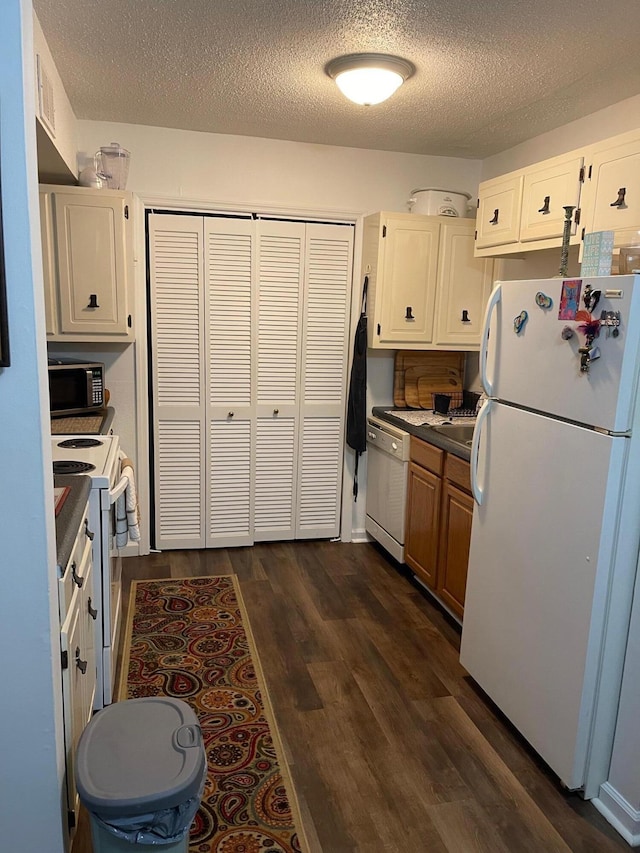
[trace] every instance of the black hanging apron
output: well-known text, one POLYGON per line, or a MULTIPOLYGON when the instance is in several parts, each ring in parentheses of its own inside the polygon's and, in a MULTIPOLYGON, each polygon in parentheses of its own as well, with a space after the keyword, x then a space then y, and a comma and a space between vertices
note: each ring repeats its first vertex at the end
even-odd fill
POLYGON ((355 451, 355 462, 353 492, 355 502, 358 494, 358 461, 361 454, 366 451, 366 428, 367 424, 366 409, 366 391, 367 377, 366 368, 367 346, 367 324, 366 307, 368 283, 368 275, 364 279, 361 312, 354 338, 354 348, 350 379, 347 416, 346 435, 347 444, 355 451))

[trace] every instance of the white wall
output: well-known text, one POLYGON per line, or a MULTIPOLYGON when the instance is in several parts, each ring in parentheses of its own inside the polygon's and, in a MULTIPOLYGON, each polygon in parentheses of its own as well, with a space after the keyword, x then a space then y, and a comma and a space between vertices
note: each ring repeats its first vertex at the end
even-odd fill
POLYGON ((0 629, 3 685, 0 695, 0 758, 2 781, 0 800, 1 848, 8 851, 59 853, 64 849, 62 815, 63 763, 59 628, 56 585, 52 463, 49 435, 43 287, 41 266, 35 132, 31 1, 27 0, 3 0, 0 33, 0 102, 3 111, 0 126, 0 163, 11 359, 11 366, 0 370, 0 455, 2 462, 0 497, 0 526, 2 589, 0 600, 0 629))
MULTIPOLYGON (((249 206, 260 211, 282 211, 289 210, 343 214, 351 218, 381 209, 405 211, 412 189, 425 186, 439 186, 468 192, 475 198, 480 172, 479 161, 355 149, 247 137, 200 133, 145 126, 78 121, 79 165, 102 145, 116 141, 132 153, 127 188, 141 196, 171 199, 189 206, 218 204, 222 206, 249 206)), ((368 407, 392 403, 393 369, 393 352, 370 357, 368 361, 369 386, 368 407)), ((366 464, 366 453, 361 461, 359 479, 362 491, 352 508, 352 528, 356 536, 364 535, 366 464)), ((115 405, 129 423, 134 423, 129 411, 135 405, 134 392, 120 385, 119 403, 115 405)), ((355 304, 359 305, 360 294, 359 253, 356 247, 354 290, 355 304)), ((137 286, 144 289, 144 265, 139 258, 137 286)), ((351 476, 353 458, 350 454, 346 478, 351 476)), ((144 223, 137 221, 138 241, 144 223)), ((107 379, 113 385, 113 371, 107 379)), ((138 442, 144 442, 144 436, 138 434, 138 442)), ((145 454, 139 455, 139 468, 145 454)), ((348 483, 344 493, 351 494, 348 483)))
POLYGON ((640 95, 637 95, 529 140, 503 152, 487 158, 482 162, 482 181, 573 150, 640 127, 640 95))

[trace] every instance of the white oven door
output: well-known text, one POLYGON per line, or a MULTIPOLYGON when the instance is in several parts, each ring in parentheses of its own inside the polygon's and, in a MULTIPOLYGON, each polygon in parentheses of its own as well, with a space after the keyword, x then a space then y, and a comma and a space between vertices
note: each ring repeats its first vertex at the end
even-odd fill
MULTIPOLYGON (((122 559, 115 544, 116 522, 115 510, 117 501, 128 485, 128 478, 120 476, 114 488, 102 490, 102 565, 106 568, 103 572, 103 686, 105 706, 113 701, 113 684, 115 676, 116 654, 122 607, 122 559)), ((118 474, 121 469, 118 461, 118 474)))

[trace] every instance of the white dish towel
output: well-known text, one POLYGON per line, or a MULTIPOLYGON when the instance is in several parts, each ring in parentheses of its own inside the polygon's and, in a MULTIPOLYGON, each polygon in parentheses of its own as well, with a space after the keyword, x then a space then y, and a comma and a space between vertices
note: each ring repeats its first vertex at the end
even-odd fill
POLYGON ((124 491, 116 500, 116 547, 120 548, 125 546, 129 540, 134 541, 140 540, 138 503, 132 461, 125 456, 121 461, 121 476, 127 478, 128 483, 124 491))

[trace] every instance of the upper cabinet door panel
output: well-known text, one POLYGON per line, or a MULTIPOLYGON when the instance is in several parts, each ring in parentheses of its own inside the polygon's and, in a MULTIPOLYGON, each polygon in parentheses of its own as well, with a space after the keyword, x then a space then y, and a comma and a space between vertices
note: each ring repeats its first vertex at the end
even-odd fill
POLYGON ((591 164, 590 193, 590 213, 586 226, 586 231, 617 230, 640 227, 640 139, 633 142, 613 147, 595 155, 591 164))
POLYGON ((492 258, 475 258, 473 225, 463 220, 452 219, 442 224, 438 268, 438 281, 439 285, 436 315, 436 329, 435 340, 437 344, 452 346, 466 346, 470 349, 478 348, 483 324, 485 307, 492 286, 494 262, 492 258))
POLYGON ((521 208, 523 188, 523 175, 517 175, 509 178, 492 180, 481 185, 479 191, 479 205, 477 219, 477 233, 476 244, 477 248, 485 248, 518 242, 519 237, 521 208))
MULTIPOLYGON (((525 174, 520 234, 520 240, 524 242, 563 236, 565 217, 564 206, 578 207, 580 195, 580 173, 583 162, 583 157, 573 157, 563 162, 533 170, 525 174)), ((575 219, 572 219, 571 234, 575 234, 576 228, 575 219)))
POLYGON ((60 327, 62 333, 127 334, 126 286, 125 198, 101 197, 94 195, 81 197, 77 194, 54 193, 60 290, 60 327))
POLYGON ((382 276, 384 286, 380 342, 390 344, 417 343, 430 344, 432 340, 436 283, 438 247, 440 224, 416 217, 415 221, 406 218, 395 220, 390 215, 386 221, 386 230, 382 276))

